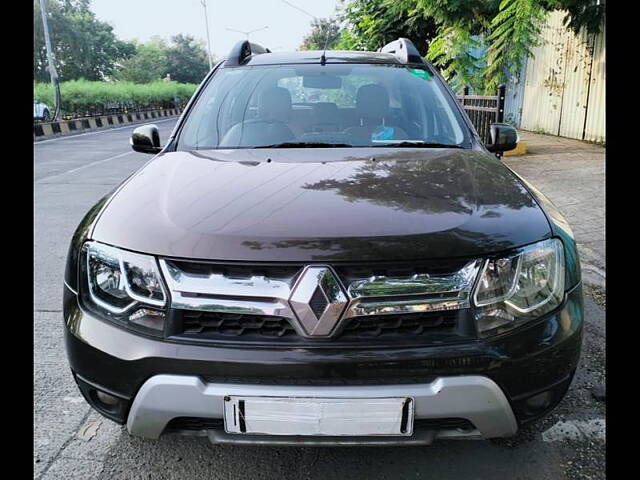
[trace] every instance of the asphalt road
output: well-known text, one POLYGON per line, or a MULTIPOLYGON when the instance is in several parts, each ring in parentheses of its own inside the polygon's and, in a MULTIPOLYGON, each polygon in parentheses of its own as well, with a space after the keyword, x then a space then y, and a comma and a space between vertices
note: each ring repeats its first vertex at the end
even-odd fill
MULTIPOLYGON (((586 330, 581 365, 567 397, 547 420, 509 440, 493 441, 439 441, 428 447, 340 448, 320 448, 213 446, 204 438, 167 436, 155 441, 130 437, 124 428, 94 413, 80 395, 68 369, 62 338, 61 302, 64 260, 71 235, 86 211, 151 157, 130 151, 128 139, 134 126, 34 143, 35 238, 34 253, 35 290, 34 308, 34 479, 191 479, 272 478, 283 479, 342 478, 520 479, 604 478, 604 404, 592 398, 590 388, 604 381, 605 314, 590 298, 586 298, 586 330)), ((162 140, 168 137, 175 120, 158 122, 162 140)))

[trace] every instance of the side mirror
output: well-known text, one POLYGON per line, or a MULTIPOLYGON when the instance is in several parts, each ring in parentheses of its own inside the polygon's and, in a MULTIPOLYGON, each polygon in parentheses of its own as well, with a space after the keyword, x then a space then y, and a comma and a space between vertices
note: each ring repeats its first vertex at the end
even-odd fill
POLYGON ((135 128, 132 133, 130 140, 130 144, 133 150, 137 152, 153 154, 159 153, 162 149, 160 142, 158 127, 154 124, 148 124, 135 128))
POLYGON ((518 138, 517 130, 510 125, 503 123, 492 123, 490 127, 491 144, 484 145, 491 152, 500 153, 517 148, 518 138))

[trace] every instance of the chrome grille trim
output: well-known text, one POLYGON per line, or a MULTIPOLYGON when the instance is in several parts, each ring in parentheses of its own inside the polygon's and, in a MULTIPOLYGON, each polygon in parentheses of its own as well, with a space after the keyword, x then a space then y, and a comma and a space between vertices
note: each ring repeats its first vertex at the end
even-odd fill
POLYGON ((310 269, 322 267, 331 269, 331 266, 315 264, 303 266, 296 272, 284 277, 272 278, 262 275, 253 275, 240 278, 218 273, 187 272, 177 267, 178 262, 160 258, 159 263, 171 295, 171 307, 175 309, 213 312, 281 317, 287 318, 301 337, 329 336, 341 331, 345 323, 355 317, 445 311, 469 308, 471 292, 483 260, 472 260, 459 270, 450 274, 415 274, 408 277, 396 277, 376 276, 354 280, 345 288, 341 285, 337 288, 345 291, 347 305, 332 331, 323 331, 313 335, 313 325, 295 313, 295 308, 300 309, 296 291, 302 273, 310 269))
POLYGON ((384 297, 402 295, 456 294, 462 290, 466 290, 471 287, 479 268, 479 261, 473 260, 456 272, 447 275, 415 274, 407 278, 398 278, 382 276, 375 276, 365 279, 353 281, 349 286, 348 293, 351 298, 370 297, 384 297))
POLYGON ((415 274, 407 278, 394 278, 382 276, 374 276, 367 279, 352 281, 347 290, 351 300, 343 318, 350 318, 359 316, 413 313, 454 310, 470 307, 470 299, 471 291, 480 268, 482 261, 474 260, 469 262, 458 271, 448 275, 415 274))
POLYGON ((390 299, 385 299, 369 300, 360 298, 352 300, 343 318, 350 318, 362 316, 415 313, 420 313, 440 311, 456 310, 469 307, 469 301, 448 300, 420 298, 406 300, 390 299))
POLYGON ((206 311, 211 312, 243 314, 277 316, 291 318, 295 317, 289 305, 289 298, 296 275, 282 279, 271 279, 264 276, 252 276, 248 278, 234 278, 219 274, 209 274, 191 273, 181 270, 170 260, 160 259, 160 266, 171 293, 171 307, 177 309, 206 311))
POLYGON ((276 300, 272 301, 268 299, 229 299, 217 298, 213 296, 205 296, 192 297, 176 291, 176 295, 172 300, 172 308, 187 310, 194 310, 210 312, 242 314, 255 315, 280 316, 289 318, 293 318, 293 313, 289 306, 286 302, 276 300))
POLYGON ((215 273, 209 274, 190 273, 182 271, 172 261, 161 259, 160 263, 171 290, 176 291, 209 295, 222 294, 226 296, 243 296, 288 299, 295 276, 284 279, 273 279, 262 276, 252 276, 248 278, 234 278, 215 273))

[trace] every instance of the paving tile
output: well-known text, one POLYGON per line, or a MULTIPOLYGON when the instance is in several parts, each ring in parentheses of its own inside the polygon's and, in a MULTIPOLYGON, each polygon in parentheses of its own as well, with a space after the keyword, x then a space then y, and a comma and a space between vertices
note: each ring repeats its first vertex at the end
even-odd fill
POLYGON ((505 157, 505 163, 543 192, 560 210, 566 217, 572 227, 577 241, 586 245, 594 253, 589 257, 601 265, 605 265, 605 249, 604 232, 606 215, 605 210, 605 149, 599 146, 580 141, 519 131, 521 140, 528 142, 529 155, 514 157, 505 157))

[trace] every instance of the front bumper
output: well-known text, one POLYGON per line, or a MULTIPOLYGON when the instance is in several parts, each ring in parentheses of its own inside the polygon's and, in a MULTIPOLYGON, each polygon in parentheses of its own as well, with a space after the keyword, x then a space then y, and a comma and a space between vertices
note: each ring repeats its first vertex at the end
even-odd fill
MULTIPOLYGON (((506 403, 494 394, 493 401, 503 406, 500 421, 490 412, 488 423, 483 415, 477 418, 475 435, 485 438, 515 434, 508 417, 513 416, 519 425, 544 415, 559 402, 567 389, 577 365, 581 344, 583 315, 582 292, 579 285, 568 293, 562 306, 555 312, 510 333, 491 339, 456 345, 421 347, 361 349, 317 348, 248 348, 189 345, 160 341, 134 334, 89 315, 79 307, 76 295, 66 287, 64 297, 65 338, 70 365, 87 400, 96 407, 88 393, 93 387, 121 398, 121 406, 115 411, 101 413, 121 423, 127 423, 131 433, 157 437, 159 426, 172 417, 196 417, 205 412, 186 409, 154 407, 152 416, 140 398, 154 398, 162 390, 165 405, 177 391, 200 392, 193 400, 198 404, 197 398, 218 398, 222 391, 268 389, 270 395, 279 396, 278 392, 298 392, 300 388, 313 390, 313 397, 320 397, 325 387, 334 393, 340 390, 365 392, 369 389, 392 388, 404 395, 412 392, 424 399, 424 416, 432 405, 428 392, 439 384, 470 377, 481 383, 496 386, 506 403), (549 392, 547 402, 528 402, 533 397, 538 397, 549 392), (153 427, 142 427, 150 416, 153 427), (186 381, 187 387, 174 389, 186 381), (171 387, 171 395, 166 394, 167 385, 171 387), (500 427, 491 430, 493 421, 500 427)), ((465 402, 451 412, 439 411, 430 417, 453 415, 471 420, 476 402, 465 402)), ((224 430, 210 431, 211 440, 222 442, 238 441, 260 443, 263 439, 224 434, 224 430)), ((430 431, 421 433, 416 431, 412 440, 427 444, 437 435, 430 431)), ((208 417, 218 415, 214 402, 207 402, 208 417)), ((301 443, 299 439, 275 439, 268 443, 301 443)), ((379 444, 379 439, 359 439, 358 444, 379 444)), ((331 442, 317 437, 303 443, 331 442)), ((455 396, 464 400, 467 393, 455 396)))
MULTIPOLYGON (((517 430, 517 423, 508 401, 499 387, 490 379, 480 376, 443 377, 426 384, 363 386, 336 386, 322 387, 221 384, 205 383, 197 376, 157 375, 145 382, 136 396, 128 416, 127 427, 131 434, 151 438, 158 438, 170 420, 179 417, 223 418, 224 396, 234 396, 302 398, 370 398, 411 397, 414 402, 415 419, 432 418, 466 418, 476 427, 466 432, 444 431, 438 432, 440 436, 451 435, 489 438, 513 435, 517 430)), ((216 429, 210 433, 217 442, 245 443, 249 441, 277 441, 287 444, 292 439, 257 435, 224 434, 224 429, 216 429)), ((312 443, 338 441, 345 443, 352 441, 385 443, 394 442, 402 443, 412 439, 392 437, 382 438, 338 439, 313 437, 312 443)), ((427 439, 418 431, 419 436, 423 441, 427 439)))

